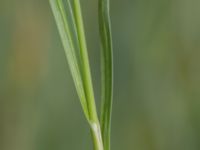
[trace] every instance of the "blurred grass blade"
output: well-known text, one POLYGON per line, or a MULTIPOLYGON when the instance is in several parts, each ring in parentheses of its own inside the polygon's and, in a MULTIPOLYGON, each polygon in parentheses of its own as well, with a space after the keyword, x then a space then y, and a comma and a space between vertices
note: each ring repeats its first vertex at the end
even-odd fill
POLYGON ((110 139, 111 121, 112 103, 113 83, 113 64, 112 39, 110 22, 109 5, 109 0, 99 0, 98 9, 99 7, 99 26, 101 42, 102 53, 101 58, 102 68, 101 73, 102 71, 102 97, 101 116, 101 127, 102 135, 104 146, 104 150, 110 150, 110 139))
POLYGON ((76 57, 74 45, 71 31, 70 30, 69 24, 67 20, 65 11, 63 5, 64 7, 62 0, 50 0, 50 4, 54 15, 59 32, 61 37, 62 43, 64 47, 65 52, 69 65, 72 75, 75 85, 80 101, 84 112, 87 119, 89 120, 89 116, 87 102, 84 90, 82 79, 79 66, 78 67, 78 62, 76 57))

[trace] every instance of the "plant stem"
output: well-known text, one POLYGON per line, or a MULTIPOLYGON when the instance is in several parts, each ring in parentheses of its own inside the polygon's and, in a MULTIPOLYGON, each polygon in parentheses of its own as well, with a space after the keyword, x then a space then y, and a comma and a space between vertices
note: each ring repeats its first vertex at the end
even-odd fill
POLYGON ((89 60, 87 51, 87 47, 85 37, 84 27, 82 17, 81 9, 80 5, 80 1, 78 0, 73 0, 74 6, 75 23, 77 31, 78 40, 80 49, 80 55, 82 64, 82 73, 84 85, 85 92, 87 101, 88 101, 88 107, 89 111, 90 121, 94 122, 98 122, 98 120, 96 108, 94 94, 93 90, 92 81, 90 70, 89 60))
POLYGON ((80 49, 80 56, 82 63, 82 73, 84 85, 85 93, 86 93, 86 97, 88 104, 88 108, 90 123, 91 131, 93 140, 94 150, 104 150, 103 145, 101 133, 101 129, 99 123, 98 116, 97 114, 95 101, 93 89, 90 68, 86 42, 84 28, 81 11, 80 2, 79 0, 75 0, 73 1, 74 7, 74 11, 75 23, 77 31, 78 40, 80 49))
POLYGON ((93 144, 94 150, 104 150, 102 138, 101 133, 101 128, 99 123, 90 123, 91 131, 93 142, 93 144))

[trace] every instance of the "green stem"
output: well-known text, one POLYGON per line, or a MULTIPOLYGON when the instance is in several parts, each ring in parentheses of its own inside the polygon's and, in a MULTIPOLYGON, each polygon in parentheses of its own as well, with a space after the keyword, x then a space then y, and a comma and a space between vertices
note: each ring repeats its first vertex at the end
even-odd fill
POLYGON ((100 123, 90 123, 91 131, 93 142, 94 150, 104 150, 102 138, 101 133, 101 128, 99 124, 100 123))
POLYGON ((82 17, 81 9, 80 5, 80 1, 78 0, 73 0, 74 6, 75 24, 76 26, 78 39, 80 51, 80 55, 82 64, 82 73, 84 85, 85 92, 87 101, 88 101, 88 106, 90 118, 90 120, 94 122, 98 122, 98 120, 96 108, 94 94, 93 90, 92 81, 90 70, 89 60, 88 55, 86 42, 85 37, 84 27, 82 17))
POLYGON ((88 104, 88 110, 89 114, 91 131, 93 140, 94 150, 104 150, 103 145, 101 133, 101 129, 99 123, 98 116, 97 114, 95 101, 93 89, 90 68, 86 42, 84 28, 81 10, 80 2, 79 0, 75 0, 73 1, 74 7, 74 12, 75 24, 76 26, 78 39, 80 51, 80 56, 82 64, 82 73, 84 85, 85 93, 86 93, 86 97, 88 104))

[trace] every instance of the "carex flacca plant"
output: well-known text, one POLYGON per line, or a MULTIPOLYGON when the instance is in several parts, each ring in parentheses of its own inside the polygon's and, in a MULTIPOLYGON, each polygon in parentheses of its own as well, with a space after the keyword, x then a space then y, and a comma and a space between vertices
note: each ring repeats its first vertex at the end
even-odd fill
POLYGON ((113 77, 113 67, 112 40, 110 23, 109 6, 109 0, 98 0, 98 6, 99 30, 101 50, 101 88, 101 111, 100 115, 98 115, 96 107, 92 80, 89 62, 88 53, 85 34, 84 28, 84 24, 82 16, 81 5, 80 0, 49 0, 52 10, 59 32, 69 66, 74 82, 80 101, 85 117, 88 123, 91 130, 92 137, 94 148, 94 150, 110 150, 110 140, 111 118, 112 105, 113 77))

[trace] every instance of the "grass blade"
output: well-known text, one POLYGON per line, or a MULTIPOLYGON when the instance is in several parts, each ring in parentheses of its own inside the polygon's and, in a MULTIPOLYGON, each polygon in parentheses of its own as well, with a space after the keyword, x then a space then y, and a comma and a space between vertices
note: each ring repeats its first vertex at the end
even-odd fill
POLYGON ((99 0, 98 9, 99 7, 99 26, 101 42, 102 54, 101 59, 101 63, 102 71, 101 69, 102 75, 102 97, 101 116, 101 127, 102 135, 104 146, 104 150, 110 150, 110 141, 111 119, 112 105, 113 85, 113 53, 111 29, 110 21, 109 6, 109 0, 99 0))
POLYGON ((89 116, 86 98, 84 89, 81 75, 80 70, 78 64, 77 58, 76 58, 74 46, 72 38, 72 34, 69 27, 69 24, 66 18, 65 11, 63 6, 62 0, 50 0, 50 4, 56 21, 57 25, 61 38, 62 42, 65 52, 72 75, 75 85, 80 101, 85 115, 88 120, 89 120, 89 116))
POLYGON ((71 9, 71 4, 69 0, 68 3, 68 7, 72 13, 72 23, 75 30, 74 31, 74 37, 71 32, 69 23, 70 19, 66 17, 66 11, 65 13, 64 5, 62 0, 50 0, 50 2, 53 12, 59 31, 61 38, 65 51, 72 75, 73 78, 75 83, 76 89, 80 99, 83 110, 91 128, 92 138, 93 136, 94 149, 97 150, 104 150, 103 145, 101 133, 101 129, 98 118, 95 101, 91 75, 90 71, 89 60, 87 51, 87 47, 86 43, 83 23, 80 4, 79 0, 73 0, 73 9, 71 9), (75 42, 73 42, 73 37, 77 38, 80 57, 76 57, 75 46, 75 42))

